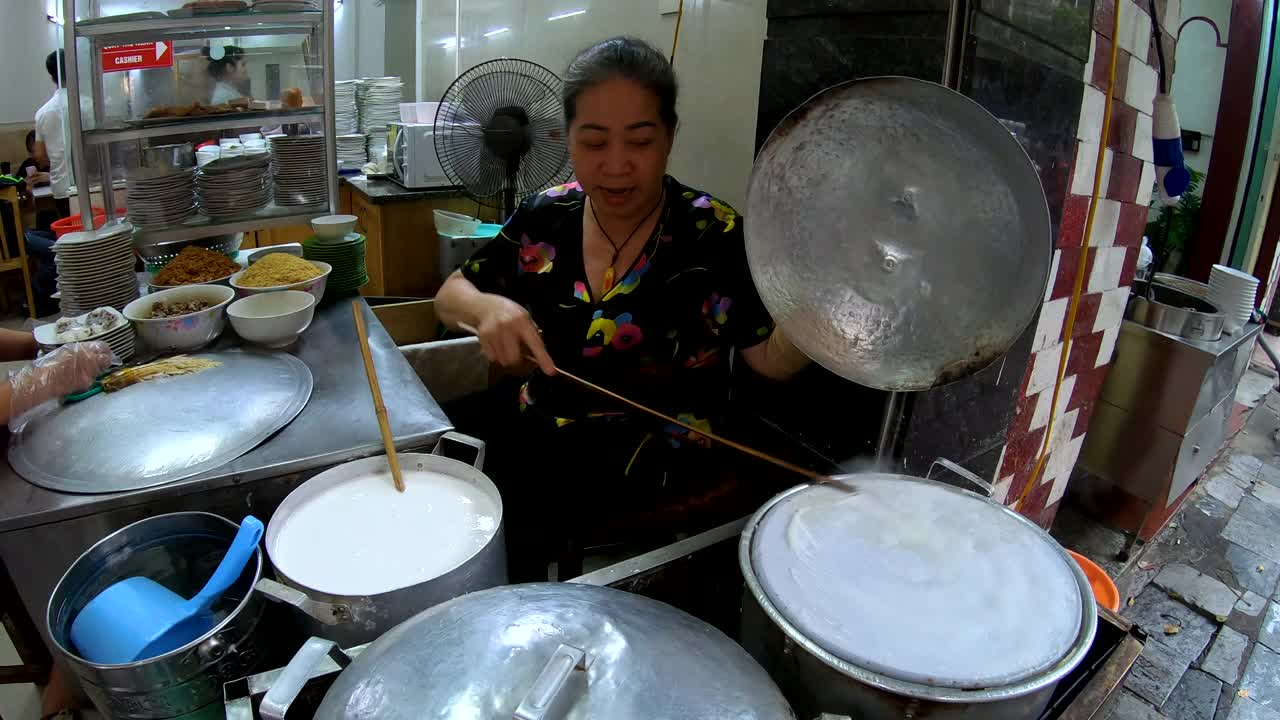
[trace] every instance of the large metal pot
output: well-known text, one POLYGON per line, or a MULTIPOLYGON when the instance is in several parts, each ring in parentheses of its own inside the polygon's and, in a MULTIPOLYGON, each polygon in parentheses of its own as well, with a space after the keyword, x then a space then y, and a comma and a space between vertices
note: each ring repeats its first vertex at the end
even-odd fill
MULTIPOLYGON (((1026 720, 1040 715, 1058 682, 1084 658, 1096 632, 1097 612, 1088 581, 1077 565, 1043 530, 1016 513, 977 494, 918 478, 893 475, 869 474, 843 477, 862 493, 874 492, 870 483, 897 483, 902 490, 950 493, 968 499, 985 521, 1000 524, 1036 547, 1038 561, 1052 564, 1068 599, 1061 606, 1070 614, 1078 604, 1078 625, 1061 625, 1074 629, 1074 636, 1065 635, 1065 649, 1006 682, 976 685, 908 673, 850 661, 829 637, 811 636, 800 627, 815 627, 785 598, 776 602, 758 570, 757 542, 776 542, 777 534, 760 532, 762 523, 773 509, 804 492, 840 492, 806 486, 796 487, 773 498, 752 517, 742 534, 738 554, 747 589, 744 603, 742 638, 744 647, 767 669, 802 718, 825 712, 868 720, 899 720, 903 718, 981 718, 985 720, 1026 720)), ((986 628, 1007 630, 997 612, 978 612, 967 617, 970 626, 929 628, 935 617, 903 616, 904 622, 934 640, 908 643, 926 654, 938 653, 979 622, 980 637, 986 628)), ((1008 547, 994 546, 989 550, 1015 562, 1008 547)), ((911 552, 911 546, 886 536, 884 543, 911 552)), ((849 585, 869 584, 867 575, 848 579, 849 585)), ((916 577, 923 588, 932 585, 932 578, 916 577)), ((835 543, 842 553, 854 551, 846 544, 835 543)), ((857 512, 850 512, 849 523, 859 523, 857 512)), ((839 601, 828 597, 826 608, 839 601)), ((993 596, 1007 590, 996 586, 993 596)), ((972 659, 982 661, 980 649, 972 659)))
MULTIPOLYGON (((298 607, 304 631, 311 635, 335 641, 345 647, 367 643, 422 610, 463 594, 507 584, 506 559, 501 497, 495 485, 480 469, 484 459, 484 442, 452 431, 443 435, 431 454, 398 454, 407 483, 429 481, 430 474, 439 474, 462 480, 491 499, 498 509, 496 528, 488 543, 455 568, 437 577, 378 593, 361 595, 344 593, 332 587, 312 587, 290 577, 288 566, 282 566, 280 548, 282 533, 288 532, 290 517, 324 490, 372 473, 384 473, 389 488, 391 481, 384 455, 343 464, 317 475, 294 490, 277 509, 268 526, 264 541, 279 582, 263 579, 257 588, 270 598, 298 607), (460 443, 476 450, 474 466, 440 455, 447 443, 460 443)), ((359 543, 365 540, 360 527, 331 527, 348 543, 359 543)), ((429 553, 433 548, 415 547, 369 548, 372 559, 379 553, 429 553)))
MULTIPOLYGON (((542 583, 496 588, 463 596, 427 610, 401 625, 368 647, 338 676, 314 717, 321 720, 355 718, 515 718, 519 720, 650 720, 795 720, 789 706, 767 675, 738 645, 713 627, 664 603, 614 589, 568 583, 542 583)), ((332 644, 312 641, 292 661, 261 701, 260 714, 267 720, 280 720, 315 665, 333 654, 332 644)), ((340 666, 350 661, 339 655, 340 666)))
POLYGON ((239 528, 235 523, 213 514, 186 512, 143 519, 102 539, 73 563, 56 586, 49 601, 47 616, 49 634, 58 652, 70 666, 101 713, 111 718, 164 719, 222 718, 222 684, 253 671, 264 648, 258 628, 265 601, 252 590, 262 571, 262 553, 257 550, 243 573, 214 610, 226 616, 209 633, 175 651, 145 661, 119 665, 99 665, 79 657, 70 639, 70 626, 82 608, 108 586, 127 577, 140 576, 150 577, 185 597, 193 596, 204 584, 222 558, 239 528))

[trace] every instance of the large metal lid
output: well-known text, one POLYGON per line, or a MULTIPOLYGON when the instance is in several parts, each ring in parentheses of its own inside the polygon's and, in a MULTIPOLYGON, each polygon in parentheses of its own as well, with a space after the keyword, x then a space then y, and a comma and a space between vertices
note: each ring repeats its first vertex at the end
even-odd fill
POLYGON ((294 419, 310 399, 314 380, 306 364, 288 353, 236 350, 194 354, 190 357, 216 361, 221 365, 197 373, 142 382, 118 392, 103 393, 33 418, 11 435, 8 459, 16 472, 31 483, 59 492, 86 493, 120 492, 162 485, 221 466, 247 452, 294 419))
POLYGON ((794 715, 769 676, 735 642, 702 621, 658 601, 612 589, 568 583, 507 586, 465 595, 430 609, 401 624, 371 645, 338 677, 315 716, 319 718, 378 718, 384 720, 431 718, 498 718, 529 717, 691 720, 793 719, 794 715), (565 670, 560 693, 543 680, 558 670, 565 670), (534 692, 535 685, 550 691, 534 692))
POLYGON ((1092 596, 1083 595, 1078 568, 1046 533, 1011 511, 974 494, 927 481, 888 474, 851 475, 855 494, 822 485, 790 492, 766 506, 755 518, 756 527, 744 536, 744 553, 749 536, 750 567, 770 607, 799 633, 839 659, 893 679, 935 687, 973 689, 1006 687, 1046 673, 1074 651, 1083 633, 1091 636, 1092 596))
POLYGON ((746 248, 753 278, 765 305, 790 339, 811 358, 838 375, 870 387, 898 391, 922 390, 956 380, 986 367, 1008 350, 1031 320, 1043 300, 1052 254, 1050 218, 1038 175, 1022 147, 996 119, 975 102, 937 84, 907 78, 887 77, 853 81, 824 90, 786 117, 773 132, 756 159, 749 187, 746 248))

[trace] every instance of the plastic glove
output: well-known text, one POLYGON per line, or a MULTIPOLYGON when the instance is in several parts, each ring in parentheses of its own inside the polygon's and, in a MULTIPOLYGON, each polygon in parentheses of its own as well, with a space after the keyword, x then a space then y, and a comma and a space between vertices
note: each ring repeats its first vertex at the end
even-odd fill
POLYGON ((37 359, 32 364, 10 375, 9 380, 11 388, 10 407, 10 420, 17 418, 47 401, 61 398, 88 388, 104 370, 110 367, 115 360, 112 350, 107 344, 99 341, 67 344, 37 359))

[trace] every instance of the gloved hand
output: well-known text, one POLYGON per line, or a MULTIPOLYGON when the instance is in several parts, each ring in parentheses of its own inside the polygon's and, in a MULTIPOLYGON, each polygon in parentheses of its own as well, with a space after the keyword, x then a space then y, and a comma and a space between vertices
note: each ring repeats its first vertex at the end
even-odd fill
POLYGON ((103 371, 110 367, 114 360, 113 352, 107 344, 99 341, 67 344, 35 360, 32 364, 10 375, 9 380, 11 388, 10 407, 10 420, 18 417, 49 400, 56 399, 87 389, 103 371))

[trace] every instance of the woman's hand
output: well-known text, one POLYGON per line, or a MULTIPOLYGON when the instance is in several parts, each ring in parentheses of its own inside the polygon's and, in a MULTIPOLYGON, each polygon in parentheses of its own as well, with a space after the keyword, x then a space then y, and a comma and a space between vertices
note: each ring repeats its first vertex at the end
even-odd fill
POLYGON ((477 334, 486 355, 490 360, 506 367, 517 367, 526 363, 526 356, 531 356, 544 373, 550 375, 555 373, 555 366, 547 351, 535 323, 525 308, 505 297, 498 295, 486 294, 476 327, 477 334))
POLYGON ((9 419, 15 418, 47 401, 85 390, 110 366, 114 359, 111 349, 106 343, 94 341, 68 344, 37 360, 31 365, 20 370, 10 377, 9 419))

